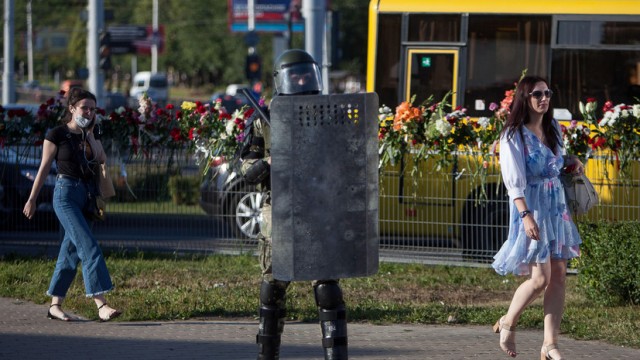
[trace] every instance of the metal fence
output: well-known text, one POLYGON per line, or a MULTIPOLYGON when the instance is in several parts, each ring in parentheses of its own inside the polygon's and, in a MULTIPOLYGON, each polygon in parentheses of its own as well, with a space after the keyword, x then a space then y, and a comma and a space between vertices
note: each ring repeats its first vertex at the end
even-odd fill
MULTIPOLYGON (((111 146, 108 167, 118 195, 109 201, 106 221, 94 224, 94 233, 103 246, 110 249, 210 253, 228 253, 255 252, 257 242, 254 237, 242 234, 238 226, 249 224, 240 218, 237 204, 220 204, 215 211, 205 212, 203 207, 201 168, 187 152, 158 149, 144 155, 123 154, 111 146)), ((487 266, 506 236, 508 228, 508 199, 495 169, 486 178, 486 198, 480 196, 480 179, 474 179, 460 161, 445 172, 437 172, 427 167, 421 170, 421 175, 411 176, 409 170, 390 169, 380 176, 380 241, 381 259, 385 261, 476 266, 487 266)), ((4 177, 0 194, 3 213, 0 234, 2 245, 15 247, 40 246, 55 254, 59 239, 57 221, 51 210, 49 198, 39 198, 40 209, 34 221, 28 221, 20 214, 31 187, 25 181, 22 188, 11 188, 4 177)), ((599 192, 601 203, 586 216, 579 217, 577 221, 605 220, 609 221, 640 220, 640 166, 634 165, 631 178, 623 181, 617 178, 616 165, 599 159, 588 161, 587 173, 599 192)), ((222 188, 229 193, 226 199, 239 199, 251 190, 239 187, 222 188)), ((39 159, 41 147, 21 151, 22 158, 39 159)), ((5 174, 13 165, 5 161, 0 166, 0 174, 5 174)), ((34 177, 37 167, 31 162, 26 173, 34 177)))

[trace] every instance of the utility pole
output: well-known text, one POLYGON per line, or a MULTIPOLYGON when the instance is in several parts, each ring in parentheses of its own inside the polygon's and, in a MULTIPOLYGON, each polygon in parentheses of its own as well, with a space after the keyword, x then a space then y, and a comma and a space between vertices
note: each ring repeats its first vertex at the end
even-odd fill
POLYGON ((153 0, 152 13, 152 32, 151 57, 152 67, 151 72, 155 74, 158 70, 158 43, 159 39, 158 26, 159 28, 158 21, 158 0, 153 0))
POLYGON ((33 48, 33 38, 32 15, 32 0, 27 0, 27 42, 28 64, 28 81, 31 83, 34 79, 34 71, 33 48))
POLYGON ((4 0, 4 55, 2 93, 2 104, 15 103, 16 99, 15 92, 14 65, 14 0, 4 0))
POLYGON ((89 77, 88 81, 89 89, 96 97, 98 101, 98 106, 102 106, 104 95, 104 74, 100 71, 99 64, 99 32, 104 29, 104 6, 103 0, 89 0, 88 5, 88 15, 87 28, 88 32, 87 43, 87 65, 89 72, 89 77))
POLYGON ((328 69, 324 66, 323 61, 325 57, 323 53, 324 48, 326 24, 325 22, 326 14, 326 0, 303 0, 302 11, 305 22, 305 49, 316 61, 321 67, 323 74, 323 94, 329 94, 328 73, 328 69))

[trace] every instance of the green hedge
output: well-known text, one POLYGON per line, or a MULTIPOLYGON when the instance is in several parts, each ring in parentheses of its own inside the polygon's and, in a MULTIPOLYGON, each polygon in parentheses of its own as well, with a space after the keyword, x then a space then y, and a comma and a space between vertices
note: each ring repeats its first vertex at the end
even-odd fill
POLYGON ((585 223, 579 224, 579 230, 583 240, 582 253, 577 262, 579 273, 579 284, 584 290, 587 297, 597 303, 605 305, 617 305, 640 304, 640 222, 619 222, 613 223, 599 222, 597 223, 585 223))

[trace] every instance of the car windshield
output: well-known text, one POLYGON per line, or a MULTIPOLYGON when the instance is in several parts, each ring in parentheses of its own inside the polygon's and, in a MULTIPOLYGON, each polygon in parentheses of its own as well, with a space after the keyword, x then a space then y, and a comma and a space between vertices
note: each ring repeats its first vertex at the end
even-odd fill
POLYGON ((150 81, 150 86, 153 87, 167 87, 167 79, 163 78, 151 78, 150 81))

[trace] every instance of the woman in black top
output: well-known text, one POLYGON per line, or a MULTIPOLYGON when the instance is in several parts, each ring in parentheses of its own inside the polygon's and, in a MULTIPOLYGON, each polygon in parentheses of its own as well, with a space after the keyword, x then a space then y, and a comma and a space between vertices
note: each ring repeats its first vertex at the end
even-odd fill
POLYGON ((53 203, 55 212, 64 231, 64 236, 54 272, 47 294, 53 298, 48 314, 48 318, 66 321, 73 320, 60 307, 77 271, 77 264, 81 262, 86 295, 93 298, 98 308, 98 314, 101 321, 108 321, 122 314, 108 305, 103 295, 113 289, 113 287, 104 257, 97 241, 91 231, 91 225, 81 211, 86 204, 88 191, 95 191, 96 185, 93 180, 100 164, 106 162, 106 155, 100 141, 99 135, 94 133, 96 109, 96 98, 91 92, 78 88, 73 88, 68 95, 68 111, 63 124, 50 130, 45 138, 41 163, 29 198, 23 210, 25 216, 31 220, 36 210, 36 199, 55 158, 58 174, 55 187, 53 203))

